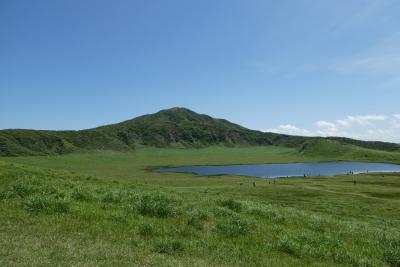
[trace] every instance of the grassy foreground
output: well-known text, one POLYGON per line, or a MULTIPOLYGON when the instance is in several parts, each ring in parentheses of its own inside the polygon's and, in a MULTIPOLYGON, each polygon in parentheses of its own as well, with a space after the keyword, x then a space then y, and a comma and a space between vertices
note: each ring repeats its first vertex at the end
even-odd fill
POLYGON ((196 164, 220 164, 341 160, 366 160, 400 163, 400 157, 396 153, 351 150, 347 153, 330 153, 328 157, 319 150, 312 154, 300 154, 295 149, 272 147, 242 148, 224 148, 214 147, 200 150, 164 149, 143 149, 130 154, 116 153, 103 153, 48 157, 1 158, 0 166, 0 265, 66 265, 89 266, 100 265, 133 266, 233 266, 396 266, 400 259, 400 174, 377 174, 296 179, 278 179, 270 180, 233 176, 197 177, 191 174, 153 173, 148 169, 157 166, 196 164))

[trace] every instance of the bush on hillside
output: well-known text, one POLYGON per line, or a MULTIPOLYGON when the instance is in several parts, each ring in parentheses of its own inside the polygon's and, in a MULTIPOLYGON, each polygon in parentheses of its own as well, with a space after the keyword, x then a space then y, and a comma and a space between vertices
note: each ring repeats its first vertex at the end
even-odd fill
POLYGON ((205 211, 199 210, 193 210, 189 215, 187 220, 187 224, 194 227, 198 229, 202 229, 205 221, 208 219, 208 215, 205 211))
POLYGON ((138 212, 140 214, 145 216, 149 216, 163 218, 170 217, 175 215, 177 211, 176 205, 177 203, 176 199, 171 196, 164 193, 158 192, 151 192, 153 193, 148 193, 136 195, 131 199, 128 206, 129 210, 138 212))
POLYGON ((175 254, 183 251, 184 249, 184 245, 181 241, 177 240, 170 240, 166 239, 158 242, 154 245, 153 251, 156 252, 164 254, 175 254))
POLYGON ((154 225, 151 223, 143 223, 138 226, 138 233, 142 236, 151 236, 155 234, 156 233, 156 229, 154 225))
POLYGON ((53 196, 49 196, 39 195, 37 196, 32 196, 24 200, 22 204, 24 209, 31 212, 43 212, 48 214, 59 213, 68 213, 70 209, 69 204, 68 202, 62 199, 59 199, 53 196))
POLYGON ((232 199, 225 199, 217 201, 217 204, 224 207, 228 208, 236 212, 241 212, 243 207, 241 203, 236 201, 232 199))
POLYGON ((112 203, 116 204, 121 202, 123 197, 122 193, 121 192, 115 193, 117 192, 113 192, 109 191, 111 192, 106 192, 101 199, 102 202, 107 203, 112 203))
POLYGON ((18 180, 11 186, 11 190, 10 190, 13 194, 18 196, 22 198, 29 196, 38 191, 38 187, 35 185, 26 180, 18 180))
POLYGON ((256 225, 254 221, 247 218, 243 218, 238 216, 233 216, 226 221, 218 223, 216 226, 217 233, 218 232, 227 236, 234 237, 247 234, 256 229, 256 225))
POLYGON ((93 199, 93 195, 87 190, 81 187, 74 189, 71 194, 71 198, 78 201, 87 202, 91 201, 93 199))
POLYGON ((400 266, 400 240, 392 240, 387 247, 384 252, 384 259, 385 261, 393 266, 400 266))

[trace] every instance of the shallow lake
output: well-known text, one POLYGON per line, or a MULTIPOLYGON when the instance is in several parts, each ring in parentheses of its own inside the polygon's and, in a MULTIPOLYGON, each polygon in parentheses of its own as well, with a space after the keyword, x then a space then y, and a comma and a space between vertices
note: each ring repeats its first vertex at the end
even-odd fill
POLYGON ((200 176, 213 175, 233 175, 254 176, 264 178, 295 177, 307 175, 308 176, 331 176, 341 174, 353 173, 382 172, 400 172, 400 165, 392 164, 376 163, 354 162, 323 162, 319 163, 293 163, 271 164, 232 165, 206 166, 188 166, 169 168, 161 168, 154 170, 158 172, 194 173, 200 176))

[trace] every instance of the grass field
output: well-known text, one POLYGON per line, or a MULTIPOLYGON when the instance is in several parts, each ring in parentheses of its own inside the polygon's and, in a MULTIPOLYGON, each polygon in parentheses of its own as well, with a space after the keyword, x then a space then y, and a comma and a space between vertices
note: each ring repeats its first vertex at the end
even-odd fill
POLYGON ((400 260, 400 174, 372 174, 296 179, 275 179, 271 180, 236 176, 221 176, 199 177, 190 174, 152 173, 150 169, 159 166, 174 166, 196 164, 231 164, 344 160, 374 161, 400 163, 400 154, 341 146, 339 151, 330 147, 303 154, 294 149, 275 147, 232 148, 214 147, 202 149, 140 149, 132 153, 103 152, 99 153, 75 154, 65 156, 0 158, 0 265, 67 265, 88 266, 101 265, 132 266, 233 266, 396 266, 400 260))

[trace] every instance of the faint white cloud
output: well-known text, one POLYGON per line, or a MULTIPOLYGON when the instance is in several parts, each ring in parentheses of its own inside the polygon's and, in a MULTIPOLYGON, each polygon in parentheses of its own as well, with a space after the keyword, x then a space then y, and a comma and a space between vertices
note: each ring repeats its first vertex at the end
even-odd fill
POLYGON ((363 116, 348 116, 343 119, 338 119, 333 122, 323 121, 317 121, 314 125, 318 128, 317 131, 318 135, 327 136, 340 136, 338 135, 344 136, 350 134, 345 132, 350 128, 354 127, 356 125, 367 126, 372 126, 372 122, 377 121, 383 121, 387 119, 387 116, 383 115, 367 115, 363 116))
POLYGON ((383 121, 387 119, 387 116, 383 115, 368 115, 364 116, 347 116, 347 118, 345 119, 340 119, 336 120, 337 125, 346 126, 346 127, 351 126, 355 124, 364 125, 369 125, 374 121, 383 121))
POLYGON ((292 135, 315 136, 337 136, 365 140, 374 140, 400 143, 400 114, 396 114, 392 116, 371 114, 372 115, 350 115, 345 118, 343 118, 332 121, 321 120, 314 123, 312 128, 308 129, 300 128, 292 124, 279 125, 277 128, 265 130, 268 132, 274 132, 292 135))
POLYGON ((325 121, 318 121, 314 124, 318 127, 321 128, 336 128, 336 125, 333 123, 325 121))
POLYGON ((339 128, 337 124, 331 122, 323 121, 317 121, 315 124, 315 125, 318 129, 317 133, 320 135, 327 135, 323 133, 329 132, 332 133, 337 133, 339 130, 339 128))
POLYGON ((305 129, 300 128, 290 124, 286 124, 284 125, 280 125, 276 128, 263 130, 265 132, 272 132, 286 134, 292 135, 311 136, 312 134, 311 132, 305 129))

